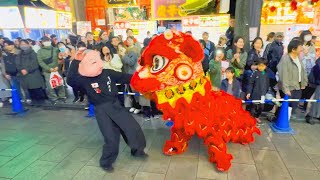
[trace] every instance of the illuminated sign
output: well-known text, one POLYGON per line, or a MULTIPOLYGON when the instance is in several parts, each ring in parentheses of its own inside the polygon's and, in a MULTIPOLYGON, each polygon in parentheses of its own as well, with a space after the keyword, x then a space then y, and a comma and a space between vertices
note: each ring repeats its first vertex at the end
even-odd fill
POLYGON ((25 18, 26 28, 45 29, 49 29, 47 28, 53 29, 57 27, 57 25, 56 16, 57 16, 55 11, 51 10, 40 9, 34 8, 25 7, 25 18))
POLYGON ((24 28, 24 25, 18 7, 0 7, 0 29, 15 29, 24 28), (8 18, 5 18, 6 17, 8 18))

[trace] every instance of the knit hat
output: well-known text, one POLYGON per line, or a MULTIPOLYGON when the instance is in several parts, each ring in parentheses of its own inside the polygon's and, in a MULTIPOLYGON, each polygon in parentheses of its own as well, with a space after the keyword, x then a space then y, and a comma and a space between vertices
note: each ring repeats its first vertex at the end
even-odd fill
POLYGON ((47 36, 43 36, 41 39, 41 41, 50 41, 52 40, 48 37, 47 36))
POLYGON ((6 40, 2 43, 5 44, 10 45, 14 45, 14 42, 10 40, 6 40))

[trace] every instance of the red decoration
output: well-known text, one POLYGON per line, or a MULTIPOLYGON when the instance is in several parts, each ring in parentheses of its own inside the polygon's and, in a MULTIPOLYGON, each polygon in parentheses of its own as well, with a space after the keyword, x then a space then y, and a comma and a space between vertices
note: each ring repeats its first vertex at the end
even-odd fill
POLYGON ((271 12, 275 12, 277 9, 277 7, 273 6, 272 6, 269 8, 271 12))
POLYGON ((296 0, 292 0, 290 4, 291 8, 292 11, 296 11, 297 9, 297 4, 298 4, 296 0))
POLYGON ((320 0, 311 0, 312 3, 316 3, 320 0))
POLYGON ((209 161, 216 164, 217 169, 221 171, 227 171, 230 167, 233 156, 227 152, 227 148, 226 144, 230 142, 243 144, 247 144, 254 141, 253 133, 261 134, 261 130, 256 127, 256 121, 248 112, 243 109, 241 100, 234 97, 222 91, 211 91, 212 87, 211 82, 204 75, 201 64, 203 57, 203 50, 198 41, 191 36, 181 32, 167 32, 156 37, 151 41, 149 45, 141 55, 140 64, 141 65, 132 77, 131 84, 134 89, 144 94, 146 93, 156 102, 158 109, 163 112, 163 119, 171 119, 174 123, 171 129, 171 138, 165 142, 163 149, 164 154, 169 155, 176 155, 186 152, 188 147, 188 143, 192 136, 196 134, 204 140, 205 145, 208 149, 209 161), (182 62, 188 64, 193 70, 193 76, 184 82, 175 77, 175 70, 180 66, 182 62), (153 62, 153 58, 156 54, 168 59, 168 65, 163 67, 162 72, 157 74, 152 74, 153 62), (176 91, 179 87, 182 91, 176 91))

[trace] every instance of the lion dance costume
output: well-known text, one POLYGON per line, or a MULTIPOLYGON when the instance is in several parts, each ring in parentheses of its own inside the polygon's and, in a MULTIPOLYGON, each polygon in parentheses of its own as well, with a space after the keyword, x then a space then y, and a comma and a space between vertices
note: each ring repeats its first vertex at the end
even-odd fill
POLYGON ((188 142, 195 133, 203 139, 205 144, 208 148, 209 161, 216 164, 217 169, 221 171, 227 171, 230 167, 233 156, 227 153, 227 148, 226 144, 230 141, 234 143, 248 144, 254 141, 253 133, 261 134, 260 130, 256 127, 256 121, 249 113, 242 109, 242 101, 221 91, 212 91, 211 81, 204 74, 202 68, 203 50, 198 42, 190 35, 175 31, 168 30, 163 34, 156 37, 151 41, 149 46, 145 49, 139 61, 139 66, 131 81, 133 88, 156 102, 157 108, 163 112, 163 119, 168 119, 172 120, 174 124, 171 128, 171 139, 165 142, 163 152, 167 155, 174 155, 183 153, 187 150, 188 142))

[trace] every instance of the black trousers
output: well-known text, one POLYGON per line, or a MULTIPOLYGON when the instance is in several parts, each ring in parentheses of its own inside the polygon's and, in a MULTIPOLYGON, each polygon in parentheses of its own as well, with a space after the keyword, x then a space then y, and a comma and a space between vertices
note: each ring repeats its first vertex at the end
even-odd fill
POLYGON ((264 104, 252 104, 250 109, 250 113, 253 117, 258 118, 259 118, 264 108, 264 104))
POLYGON ((85 94, 85 90, 79 86, 74 86, 72 87, 73 91, 73 92, 75 99, 80 99, 78 98, 83 99, 85 94))
MULTIPOLYGON (((301 100, 302 99, 310 99, 315 91, 315 88, 308 86, 306 88, 302 90, 301 100)), ((304 105, 304 109, 308 108, 307 107, 307 104, 309 103, 305 102, 304 105)))
POLYGON ((100 166, 105 167, 109 166, 114 163, 117 157, 119 152, 120 134, 122 135, 128 145, 131 149, 135 149, 143 151, 146 146, 146 142, 145 137, 142 130, 140 126, 137 122, 125 108, 121 106, 117 99, 114 102, 106 103, 95 106, 95 113, 99 128, 104 138, 105 145, 104 143, 102 155, 100 159, 100 166))

